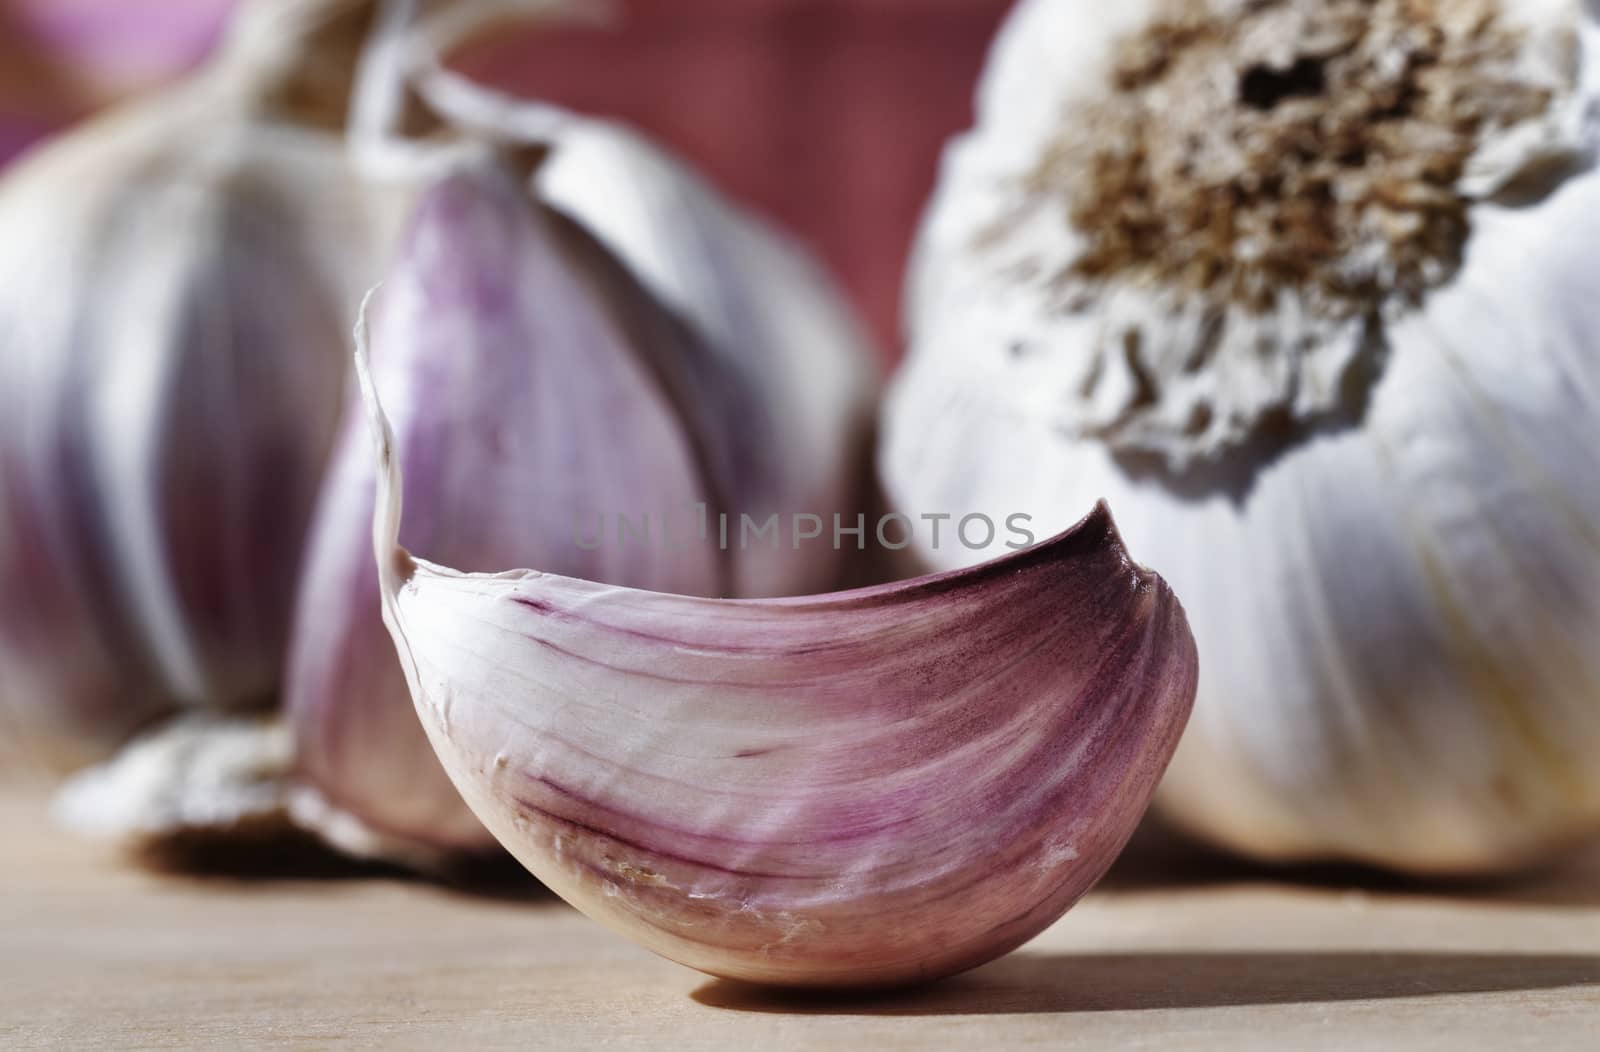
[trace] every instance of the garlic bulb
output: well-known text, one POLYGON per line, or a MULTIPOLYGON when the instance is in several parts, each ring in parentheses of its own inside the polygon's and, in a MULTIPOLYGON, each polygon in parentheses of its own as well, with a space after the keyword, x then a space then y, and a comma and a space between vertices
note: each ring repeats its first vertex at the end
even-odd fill
POLYGON ((348 172, 338 134, 357 46, 372 5, 354 0, 259 0, 245 7, 217 59, 172 91, 109 114, 27 157, 0 186, 0 390, 12 405, 0 417, 0 705, 9 729, 68 767, 102 756, 135 731, 180 708, 242 709, 271 703, 281 674, 296 564, 342 401, 346 323, 371 275, 387 221, 387 194, 369 193, 348 172))
MULTIPOLYGON (((844 303, 794 246, 725 203, 680 164, 630 132, 575 118, 540 161, 531 188, 515 184, 506 160, 468 155, 426 192, 383 294, 375 329, 377 383, 395 412, 402 458, 417 494, 406 543, 475 570, 531 562, 568 576, 678 594, 762 596, 826 591, 840 577, 844 548, 795 541, 785 527, 796 514, 856 519, 859 468, 878 386, 874 357, 844 303)), ((324 491, 299 604, 286 705, 307 790, 295 802, 297 817, 347 851, 431 866, 495 842, 465 807, 432 756, 382 625, 369 543, 373 482, 369 442, 357 419, 346 432, 324 491)))
MULTIPOLYGON (((1429 874, 1497 870, 1536 861, 1600 824, 1600 490, 1592 485, 1600 443, 1600 305, 1590 287, 1600 261, 1600 33, 1595 6, 1574 0, 1145 0, 1113 6, 1026 0, 996 43, 974 132, 953 144, 918 250, 908 309, 912 355, 892 394, 880 463, 901 509, 1031 513, 1042 528, 1065 523, 1092 499, 1109 499, 1128 538, 1184 595, 1204 658, 1196 714, 1160 797, 1185 829, 1263 859, 1345 858, 1429 874)), ((984 555, 949 546, 925 555, 951 567, 984 555)))
POLYGON ((890 984, 927 980, 975 966, 1017 947, 1056 919, 1100 876, 1133 831, 1177 742, 1194 695, 1197 656, 1180 607, 1161 579, 1131 563, 1103 506, 1062 538, 977 571, 819 598, 735 601, 663 595, 534 572, 471 575, 419 561, 400 548, 400 452, 384 418, 358 340, 358 370, 378 441, 379 483, 374 535, 385 615, 428 737, 473 811, 533 873, 581 910, 665 956, 719 976, 790 985, 890 984))

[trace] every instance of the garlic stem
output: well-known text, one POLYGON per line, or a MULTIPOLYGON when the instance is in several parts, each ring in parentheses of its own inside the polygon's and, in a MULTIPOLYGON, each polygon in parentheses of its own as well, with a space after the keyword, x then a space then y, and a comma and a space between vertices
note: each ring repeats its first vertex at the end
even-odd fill
POLYGON ((355 157, 367 173, 379 178, 424 179, 442 176, 457 163, 461 150, 459 135, 431 141, 422 134, 442 120, 456 132, 466 131, 502 144, 552 142, 573 118, 563 108, 530 100, 512 99, 449 71, 445 57, 474 36, 503 21, 607 18, 611 5, 593 0, 459 0, 455 4, 429 0, 385 0, 380 16, 367 39, 349 123, 349 135, 355 157), (426 114, 417 112, 414 91, 428 105, 426 114))
POLYGON ((214 66, 252 100, 252 108, 260 118, 286 121, 326 131, 341 131, 346 123, 360 55, 383 0, 247 0, 231 23, 214 66))

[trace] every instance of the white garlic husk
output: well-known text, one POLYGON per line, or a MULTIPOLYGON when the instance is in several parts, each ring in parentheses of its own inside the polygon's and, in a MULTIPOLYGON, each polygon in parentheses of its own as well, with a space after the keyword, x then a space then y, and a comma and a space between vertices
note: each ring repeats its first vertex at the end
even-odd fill
POLYGON ((393 191, 366 188, 348 165, 340 129, 361 36, 376 7, 370 0, 257 0, 245 5, 211 64, 170 90, 111 112, 27 156, 0 185, 0 502, 0 706, 6 726, 30 753, 68 769, 103 757, 133 734, 181 710, 244 711, 273 706, 286 646, 295 568, 342 402, 348 321, 376 268, 393 210, 393 191))
MULTIPOLYGON (((791 539, 793 516, 856 520, 864 502, 865 454, 880 383, 876 357, 846 302, 799 245, 724 199, 682 162, 627 128, 460 86, 479 120, 446 115, 449 132, 414 148, 369 150, 368 157, 404 159, 399 174, 428 173, 411 225, 374 303, 374 372, 393 414, 414 497, 405 542, 450 563, 480 569, 531 564, 572 577, 681 595, 755 597, 814 593, 837 587, 851 556, 847 547, 791 539), (537 162, 519 160, 530 123, 539 125, 537 162), (745 517, 759 530, 772 539, 745 543, 745 517)), ((449 783, 425 736, 381 617, 370 545, 374 477, 369 438, 357 413, 348 422, 321 500, 299 602, 286 699, 302 785, 292 802, 296 819, 346 851, 431 868, 497 845, 449 783)))
MULTIPOLYGON (((1263 860, 1348 859, 1431 875, 1503 870, 1541 861, 1600 824, 1600 486, 1600 171, 1600 31, 1595 4, 1569 0, 1388 0, 1091 4, 1029 0, 1001 32, 980 92, 978 127, 953 144, 916 254, 908 311, 911 356, 891 395, 880 466, 894 501, 907 512, 1030 514, 1044 531, 1071 522, 1094 498, 1108 499, 1129 542, 1183 595, 1203 657, 1196 710, 1160 798, 1181 828, 1263 860)), ((950 544, 923 553, 939 566, 967 565, 988 553, 950 544)))

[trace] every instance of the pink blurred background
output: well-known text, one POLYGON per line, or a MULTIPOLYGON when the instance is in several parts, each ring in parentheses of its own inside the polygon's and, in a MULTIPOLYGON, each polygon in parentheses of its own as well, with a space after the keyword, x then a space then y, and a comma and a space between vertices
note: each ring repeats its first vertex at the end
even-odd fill
MULTIPOLYGON (((970 122, 972 92, 989 38, 1012 0, 620 0, 621 18, 613 28, 569 27, 499 38, 460 60, 472 75, 592 113, 623 118, 668 143, 733 195, 784 225, 815 248, 854 297, 890 358, 898 353, 898 305, 904 261, 918 217, 935 178, 941 143, 970 122)), ((200 60, 215 40, 233 0, 0 0, 0 162, 51 131, 125 94, 159 83, 200 60)))

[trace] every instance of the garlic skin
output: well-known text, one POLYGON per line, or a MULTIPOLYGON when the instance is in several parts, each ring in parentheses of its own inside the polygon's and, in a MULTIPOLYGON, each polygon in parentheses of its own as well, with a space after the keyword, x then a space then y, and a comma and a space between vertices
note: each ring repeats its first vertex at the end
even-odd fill
MULTIPOLYGON (((719 201, 681 166, 631 134, 595 123, 553 146, 531 188, 502 157, 471 156, 425 191, 381 296, 374 326, 376 383, 394 412, 401 460, 416 495, 405 543, 474 570, 530 562, 568 576, 690 596, 795 594, 833 587, 845 555, 824 547, 757 544, 719 548, 718 514, 753 516, 852 511, 876 382, 873 360, 842 303, 795 249, 719 201), (650 540, 620 538, 622 520, 652 524, 650 540), (661 535, 666 514, 674 534, 670 551, 661 535), (696 538, 697 508, 712 535, 696 538)), ((306 790, 295 803, 299 820, 349 852, 441 867, 457 854, 496 846, 447 780, 420 727, 381 617, 369 539, 374 475, 368 437, 359 413, 351 415, 322 497, 299 601, 286 702, 306 790)))
POLYGON ((292 764, 292 741, 282 720, 198 711, 179 715, 129 742, 108 762, 89 769, 67 782, 51 803, 56 822, 81 834, 145 843, 200 830, 216 836, 275 835, 285 831, 292 764))
MULTIPOLYGON (((1600 618, 1600 451, 1600 306, 1591 290, 1600 239, 1600 34, 1594 5, 1560 1, 1124 4, 1110 8, 1035 0, 1021 4, 997 42, 979 98, 979 126, 952 145, 916 256, 907 317, 913 351, 890 396, 880 470, 902 510, 1025 512, 1049 530, 1095 497, 1110 500, 1131 546, 1160 567, 1185 599, 1204 660, 1195 714, 1158 799, 1172 820, 1210 841, 1265 860, 1347 859, 1423 874, 1491 873, 1537 863, 1600 827, 1600 657, 1591 644, 1600 618), (1337 128, 1339 107, 1360 107, 1366 77, 1407 100, 1344 160, 1311 138, 1300 161, 1249 150, 1300 118, 1337 128), (1233 203, 1231 257, 1183 279, 1172 245, 1203 258, 1203 231, 1175 226, 1202 195, 1233 203), (1156 200, 1142 263, 1116 256, 1136 196, 1095 196, 1105 171, 1135 172, 1156 200), (1291 214, 1292 199, 1210 185, 1212 174, 1269 163, 1281 185, 1343 187, 1331 201, 1291 214), (1191 167, 1182 181, 1116 154, 1138 135, 1149 159, 1185 143, 1191 167), (1333 248, 1297 242, 1300 221, 1340 238, 1333 248), (1237 296, 1252 287, 1269 295, 1252 308, 1237 296), (1262 259, 1293 278, 1274 287, 1262 259), (1256 216, 1287 224, 1251 235, 1256 216)), ((960 566, 984 554, 950 548, 922 553, 937 566, 960 566)))
POLYGON ((257 0, 210 65, 171 91, 119 109, 34 152, 7 173, 0 194, 0 389, 16 403, 0 422, 0 700, 4 724, 40 756, 68 769, 104 756, 134 731, 182 708, 237 709, 270 704, 281 675, 296 566, 320 475, 335 434, 345 373, 343 329, 378 258, 392 204, 387 193, 368 193, 348 169, 337 127, 339 70, 348 78, 360 25, 371 5, 348 0, 257 0))
POLYGON ((1180 606, 1162 581, 1127 558, 1104 505, 1059 539, 976 571, 818 598, 735 601, 670 596, 528 571, 474 576, 414 559, 400 546, 400 462, 358 340, 358 372, 378 443, 379 485, 374 534, 386 623, 394 637, 418 713, 446 770, 477 816, 537 876, 579 909, 664 956, 718 976, 785 985, 886 985, 930 980, 984 963, 1023 943, 1059 917, 1106 869, 1135 827, 1176 744, 1193 699, 1197 656, 1180 606))

